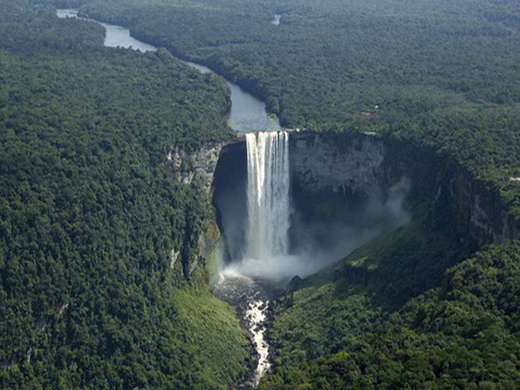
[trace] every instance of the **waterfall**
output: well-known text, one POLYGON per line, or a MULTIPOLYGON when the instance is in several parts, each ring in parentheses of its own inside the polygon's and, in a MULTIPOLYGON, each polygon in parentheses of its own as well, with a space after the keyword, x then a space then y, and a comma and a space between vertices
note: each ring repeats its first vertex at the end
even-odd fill
POLYGON ((250 259, 263 260, 288 254, 289 241, 288 236, 290 210, 289 187, 289 134, 283 130, 278 132, 246 133, 248 176, 248 205, 249 227, 248 226, 246 257, 250 259))

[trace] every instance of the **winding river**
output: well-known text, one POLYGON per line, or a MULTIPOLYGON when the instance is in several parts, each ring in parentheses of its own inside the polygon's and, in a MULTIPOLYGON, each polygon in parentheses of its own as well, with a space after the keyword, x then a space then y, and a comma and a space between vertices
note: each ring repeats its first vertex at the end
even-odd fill
MULTIPOLYGON (((248 93, 232 82, 226 80, 231 90, 231 109, 229 115, 229 124, 232 129, 240 133, 262 131, 269 131, 280 130, 280 125, 278 120, 271 117, 267 114, 265 103, 248 93)), ((119 26, 104 23, 89 19, 104 26, 106 30, 104 45, 108 47, 112 47, 129 48, 143 52, 152 51, 157 51, 156 47, 131 37, 129 29, 119 26)), ((78 18, 78 10, 74 9, 57 9, 57 16, 60 18, 78 18)), ((198 70, 203 73, 214 73, 212 70, 205 66, 191 62, 183 61, 182 62, 198 70)))
MULTIPOLYGON (((237 388, 255 388, 270 368, 269 347, 265 334, 269 304, 269 299, 263 288, 253 280, 244 276, 234 274, 230 275, 222 274, 219 282, 215 288, 215 292, 217 296, 235 306, 244 324, 250 332, 253 344, 256 350, 256 357, 252 357, 256 364, 249 377, 236 384, 237 388)), ((226 80, 231 90, 231 108, 229 116, 229 126, 239 133, 280 130, 279 121, 267 115, 265 103, 243 90, 237 85, 226 80)), ((105 27, 106 31, 104 46, 131 49, 143 52, 158 50, 154 46, 131 37, 129 29, 120 26, 108 24, 91 19, 86 19, 100 24, 105 27)), ((78 10, 72 9, 57 9, 58 18, 78 18, 78 10)), ((211 69, 202 65, 186 61, 181 61, 189 66, 198 70, 203 73, 214 73, 211 69)), ((279 17, 274 19, 279 23, 279 17)))

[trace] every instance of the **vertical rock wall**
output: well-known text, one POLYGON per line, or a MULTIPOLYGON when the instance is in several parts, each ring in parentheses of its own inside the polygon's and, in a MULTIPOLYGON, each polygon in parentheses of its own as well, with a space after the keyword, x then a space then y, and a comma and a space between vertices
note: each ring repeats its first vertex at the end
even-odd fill
POLYGON ((290 161, 291 175, 305 190, 311 193, 317 193, 324 190, 330 190, 334 192, 343 192, 347 191, 360 196, 367 196, 380 190, 382 185, 385 181, 385 172, 383 168, 383 163, 386 152, 382 141, 373 137, 350 137, 334 134, 320 134, 305 132, 291 134, 290 161))
POLYGON ((430 203, 432 207, 428 219, 432 229, 446 229, 460 238, 474 240, 476 246, 488 243, 500 244, 506 240, 520 238, 520 230, 513 217, 505 212, 497 189, 473 178, 465 169, 445 158, 437 156, 431 151, 406 142, 379 138, 372 135, 300 132, 291 134, 290 164, 292 177, 296 185, 311 194, 331 192, 340 192, 362 198, 377 193, 388 196, 388 191, 404 177, 408 178, 411 183, 410 197, 416 201, 430 203))

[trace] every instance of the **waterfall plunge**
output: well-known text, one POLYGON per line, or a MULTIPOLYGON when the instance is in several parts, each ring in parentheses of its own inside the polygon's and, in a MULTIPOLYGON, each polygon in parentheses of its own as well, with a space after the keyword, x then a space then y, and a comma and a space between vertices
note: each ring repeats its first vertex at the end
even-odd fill
POLYGON ((245 300, 248 306, 243 314, 245 322, 252 335, 258 355, 258 364, 252 376, 253 388, 256 388, 261 378, 267 373, 271 366, 269 359, 269 344, 265 338, 266 322, 269 300, 265 292, 252 277, 259 277, 276 280, 285 275, 279 272, 278 265, 287 257, 289 245, 288 231, 290 218, 289 135, 286 131, 246 133, 247 161, 247 200, 248 226, 246 236, 245 255, 241 262, 232 264, 223 271, 217 289, 223 297, 229 297, 230 302, 239 297, 238 301, 245 300))
POLYGON ((283 131, 278 132, 263 132, 246 134, 248 173, 248 208, 249 224, 247 236, 246 257, 257 261, 268 260, 287 255, 289 244, 288 235, 290 211, 290 204, 289 189, 290 185, 289 170, 289 134, 283 131))

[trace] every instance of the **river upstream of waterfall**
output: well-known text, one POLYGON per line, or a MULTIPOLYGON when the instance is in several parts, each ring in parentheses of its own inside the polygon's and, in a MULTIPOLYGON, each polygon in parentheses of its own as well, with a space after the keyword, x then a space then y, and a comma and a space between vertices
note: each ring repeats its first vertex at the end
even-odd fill
MULTIPOLYGON (((265 103, 246 92, 237 85, 227 80, 226 81, 231 90, 231 110, 229 116, 229 124, 231 128, 240 133, 255 131, 271 131, 280 130, 280 125, 278 120, 266 114, 266 107, 265 103)), ((108 47, 116 47, 137 50, 143 52, 158 50, 154 46, 136 39, 131 36, 129 29, 120 26, 99 22, 92 19, 87 19, 105 26, 106 33, 104 45, 108 47)), ((57 16, 60 18, 78 18, 78 10, 74 9, 57 9, 57 16)), ((187 61, 181 61, 203 73, 215 73, 206 66, 187 61)))
MULTIPOLYGON (((265 335, 267 318, 270 302, 268 291, 270 282, 264 278, 262 284, 247 270, 248 266, 257 269, 277 258, 283 257, 288 250, 289 198, 288 132, 280 131, 279 121, 267 115, 265 103, 243 90, 237 85, 226 80, 231 90, 231 110, 229 116, 229 126, 239 133, 246 133, 248 156, 248 186, 247 197, 249 220, 246 233, 248 238, 242 259, 234 259, 230 267, 224 267, 218 283, 215 287, 215 295, 236 307, 242 323, 249 331, 255 348, 257 365, 251 375, 240 383, 235 384, 235 388, 239 389, 255 388, 270 368, 269 346, 265 335)), ((143 52, 158 50, 154 46, 133 38, 127 28, 87 19, 105 26, 106 32, 104 46, 137 50, 143 52)), ((78 10, 71 9, 57 9, 58 18, 78 18, 78 10)), ((185 61, 181 61, 203 73, 214 72, 205 66, 185 61)), ((276 15, 273 24, 278 26, 280 17, 276 15)))

